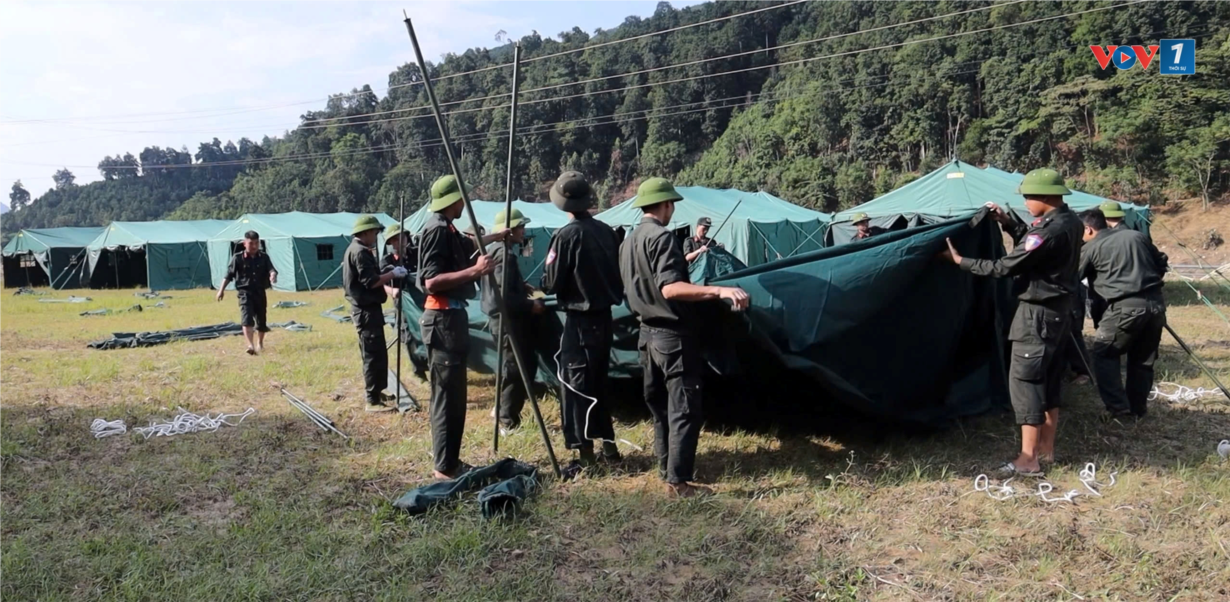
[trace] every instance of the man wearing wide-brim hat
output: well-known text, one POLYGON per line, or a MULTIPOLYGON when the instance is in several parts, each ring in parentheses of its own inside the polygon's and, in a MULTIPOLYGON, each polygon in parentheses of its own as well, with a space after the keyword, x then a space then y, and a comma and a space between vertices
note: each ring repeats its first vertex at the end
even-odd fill
POLYGON ((623 291, 618 264, 619 244, 617 235, 609 225, 592 217, 589 212, 595 201, 592 188, 580 172, 571 171, 561 174, 550 190, 550 198, 557 208, 569 214, 570 222, 553 234, 544 268, 543 285, 546 291, 556 296, 559 307, 565 311, 564 332, 561 336, 557 376, 560 382, 561 420, 566 447, 577 451, 581 465, 596 461, 594 440, 602 441, 602 458, 610 463, 621 459, 616 443, 608 400, 609 394, 608 377, 611 347, 613 342, 612 307, 623 303, 623 291))
POLYGON ((885 232, 884 228, 876 227, 871 225, 871 219, 866 212, 860 212, 854 214, 851 218, 852 224, 856 227, 856 231, 852 238, 855 240, 860 240, 872 237, 885 232))
MULTIPOLYGON (((435 478, 452 479, 468 470, 469 466, 459 459, 465 421, 467 392, 466 361, 469 345, 467 304, 475 296, 477 280, 493 272, 495 264, 488 256, 474 252, 478 249, 460 233, 453 223, 465 210, 459 183, 453 175, 446 175, 434 182, 431 188, 430 215, 419 236, 419 262, 416 285, 426 294, 423 314, 420 320, 423 340, 428 352, 431 394, 430 413, 435 478)), ((506 231, 482 237, 481 244, 505 239, 506 231)))
MULTIPOLYGON (((393 224, 384 231, 386 252, 381 260, 380 267, 382 273, 386 273, 400 266, 411 272, 417 271, 417 258, 410 233, 397 224, 393 224)), ((425 380, 427 375, 427 366, 415 352, 415 343, 413 338, 409 336, 409 325, 405 319, 399 321, 401 325, 399 338, 405 346, 416 376, 425 380)), ((401 292, 411 284, 409 276, 401 278, 395 278, 385 285, 385 291, 393 301, 396 311, 401 312, 401 292)))
POLYGON ((1127 213, 1117 201, 1109 200, 1100 204, 1098 208, 1101 212, 1106 221, 1109 228, 1116 228, 1122 225, 1127 213))
POLYGON ((496 264, 493 278, 482 281, 482 310, 489 316, 491 332, 501 332, 504 349, 502 365, 498 368, 502 371, 502 389, 496 393, 500 396, 499 421, 503 428, 514 429, 520 426, 522 409, 527 398, 527 390, 521 379, 511 345, 515 340, 518 353, 526 363, 531 380, 536 373, 536 342, 541 331, 539 318, 546 310, 542 300, 529 298, 535 291, 523 278, 513 246, 524 244, 526 226, 531 220, 515 207, 509 215, 503 210, 497 213, 493 225, 493 232, 509 231, 508 237, 504 241, 491 243, 486 249, 496 264), (500 297, 496 296, 492 280, 502 293, 500 297), (503 311, 498 301, 499 297, 503 299, 503 311))
POLYGON ((385 228, 374 215, 361 215, 352 229, 353 238, 344 255, 342 265, 342 275, 344 294, 351 307, 351 317, 358 333, 365 385, 366 410, 372 412, 392 411, 394 407, 387 404, 384 392, 388 381, 388 360, 384 329, 385 325, 382 306, 387 297, 384 287, 396 278, 404 278, 408 271, 400 265, 382 275, 376 249, 379 235, 385 228))
POLYGON ((629 306, 640 322, 640 341, 646 401, 654 418, 655 448, 661 474, 672 492, 685 497, 709 491, 692 485, 696 450, 702 423, 703 365, 697 334, 702 327, 692 305, 698 301, 727 300, 736 312, 746 309, 751 298, 740 288, 694 285, 689 281, 688 265, 679 243, 667 228, 674 213, 674 205, 683 198, 665 178, 650 178, 640 185, 632 207, 642 209, 644 217, 624 242, 620 251, 620 270, 629 306))
POLYGON ((1071 307, 1079 285, 1078 271, 1085 226, 1063 200, 1070 192, 1060 174, 1052 169, 1036 169, 1025 175, 1018 189, 1031 216, 1036 218, 1030 226, 1012 218, 998 206, 988 203, 992 215, 1014 239, 1014 249, 1006 256, 996 260, 963 258, 950 241, 942 258, 977 276, 1008 277, 1018 279, 1018 289, 1024 289, 1010 329, 1011 355, 1008 384, 1011 401, 1022 435, 1021 450, 1017 457, 999 467, 998 475, 1005 478, 1044 476, 1042 461, 1053 461, 1063 377, 1072 317, 1071 307))

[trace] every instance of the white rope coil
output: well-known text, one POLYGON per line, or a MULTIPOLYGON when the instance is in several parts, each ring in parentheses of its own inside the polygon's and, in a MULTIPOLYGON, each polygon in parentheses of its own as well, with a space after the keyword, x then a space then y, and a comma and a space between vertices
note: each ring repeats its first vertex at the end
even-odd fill
MULTIPOLYGON (((1069 502, 1075 502, 1076 498, 1082 495, 1088 495, 1074 489, 1055 497, 1049 495, 1056 490, 1051 483, 1045 481, 1038 483, 1036 490, 1027 488, 1018 489, 1011 486, 1012 477, 999 484, 992 484, 987 474, 979 474, 974 481, 974 491, 979 492, 984 492, 992 499, 1000 501, 1021 497, 1037 497, 1046 503, 1069 502)), ((1086 489, 1093 495, 1103 497, 1098 488, 1107 488, 1114 485, 1117 473, 1110 473, 1109 478, 1109 483, 1099 483, 1096 479, 1096 465, 1090 461, 1079 473, 1079 479, 1086 489)))
POLYGON ((1194 388, 1171 382, 1157 382, 1148 396, 1148 400, 1162 399, 1174 403, 1185 403, 1213 397, 1226 397, 1226 393, 1219 388, 1207 389, 1203 387, 1194 388), (1163 391, 1161 387, 1174 388, 1170 391, 1163 391))
POLYGON ((1217 450, 1218 454, 1223 460, 1230 459, 1230 440, 1222 440, 1218 445, 1217 450))
POLYGON ((172 436, 189 433, 214 431, 224 425, 229 426, 237 426, 247 417, 256 412, 253 407, 240 414, 219 414, 211 418, 207 413, 202 416, 188 412, 182 408, 178 408, 182 413, 176 416, 170 422, 160 422, 154 421, 147 427, 136 427, 131 430, 147 438, 153 437, 172 436), (235 418, 239 419, 234 422, 228 421, 235 418))
POLYGON ((91 432, 97 438, 101 438, 109 436, 122 434, 127 432, 127 427, 123 420, 107 421, 97 417, 91 424, 91 432))

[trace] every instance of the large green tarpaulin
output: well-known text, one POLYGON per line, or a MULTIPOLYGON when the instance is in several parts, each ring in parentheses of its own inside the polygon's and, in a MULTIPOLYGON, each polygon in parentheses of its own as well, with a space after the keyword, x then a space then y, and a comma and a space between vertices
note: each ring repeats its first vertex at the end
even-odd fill
MULTIPOLYGON (((879 419, 930 425, 1008 405, 1003 334, 1010 299, 1001 280, 974 277, 936 259, 949 237, 968 256, 992 258, 1004 254, 998 227, 981 212, 973 218, 945 221, 719 275, 722 266, 702 260, 693 266, 692 281, 743 287, 751 296, 751 309, 745 314, 732 314, 716 302, 696 306, 706 314, 704 333, 707 374, 706 414, 736 421, 795 421, 832 413, 838 407, 879 419)), ((611 377, 636 381, 641 375, 637 350, 638 326, 625 306, 616 307, 611 377)), ((496 356, 485 318, 473 302, 469 308, 472 345, 469 366, 476 371, 492 373, 496 356)), ((557 315, 546 328, 537 356, 540 379, 553 385, 560 324, 557 315)), ((422 298, 416 292, 406 303, 413 337, 421 342, 418 326, 422 298)))
MULTIPOLYGON (((260 235, 263 246, 278 273, 278 280, 272 288, 284 291, 300 291, 341 287, 341 264, 345 250, 352 238, 352 229, 360 214, 343 212, 323 214, 296 212, 275 214, 247 214, 232 222, 210 239, 207 243, 212 287, 216 288, 223 280, 232 255, 242 249, 241 241, 247 231, 254 230, 260 235)), ((374 214, 381 223, 387 226, 397 222, 385 214, 374 214)))
POLYGON ((133 286, 148 287, 153 290, 185 289, 210 286, 210 265, 205 243, 231 222, 224 220, 206 220, 176 221, 164 220, 148 222, 112 222, 87 247, 89 258, 89 283, 92 288, 117 288, 133 286))
POLYGON ((42 229, 28 229, 18 232, 3 248, 4 287, 28 286, 50 286, 57 289, 79 288, 86 261, 85 247, 102 232, 103 227, 65 227, 42 229))
MULTIPOLYGON (((737 190, 682 186, 675 188, 685 199, 675 204, 675 212, 667 229, 676 230, 682 238, 693 234, 695 225, 700 218, 707 217, 712 220, 711 236, 745 264, 752 266, 802 254, 822 248, 829 216, 794 204, 765 192, 746 192, 737 190)), ((630 230, 641 221, 644 212, 632 206, 633 198, 599 214, 596 218, 613 226, 630 230)))
MULTIPOLYGON (((981 168, 958 161, 952 161, 931 173, 866 203, 836 214, 829 230, 829 240, 833 245, 850 242, 855 230, 849 219, 856 213, 866 213, 871 219, 872 226, 893 230, 938 222, 952 218, 972 215, 990 201, 1010 208, 1027 223, 1034 221, 1024 206, 1024 198, 1015 191, 1024 175, 1004 171, 992 167, 981 168)), ((1149 207, 1120 203, 1126 214, 1125 223, 1130 227, 1148 233, 1149 207)), ((1097 207, 1109 199, 1075 190, 1064 199, 1073 210, 1080 211, 1097 207)))
MULTIPOLYGON (((551 238, 556 230, 566 225, 571 217, 550 203, 533 203, 517 200, 512 203, 514 208, 521 211, 523 215, 531 220, 526 227, 526 242, 520 249, 518 256, 518 264, 524 278, 537 287, 542 276, 551 238)), ((497 214, 505 209, 505 203, 490 201, 471 201, 477 219, 487 232, 493 231, 494 223, 497 214)), ((408 231, 417 236, 430 215, 429 206, 425 205, 406 219, 405 227, 408 231)), ((463 230, 471 226, 468 213, 464 212, 456 222, 456 227, 463 230)))

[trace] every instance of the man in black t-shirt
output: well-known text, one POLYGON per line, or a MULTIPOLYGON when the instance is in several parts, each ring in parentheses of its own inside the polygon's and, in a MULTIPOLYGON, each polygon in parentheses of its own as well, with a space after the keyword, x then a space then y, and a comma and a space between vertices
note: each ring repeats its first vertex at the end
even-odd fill
POLYGON ((225 277, 218 289, 216 298, 219 302, 223 299, 225 290, 229 283, 234 281, 240 308, 242 330, 247 343, 246 353, 253 355, 263 351, 264 334, 269 331, 266 321, 267 302, 265 290, 277 281, 277 273, 268 255, 260 250, 260 238, 256 231, 249 231, 244 234, 243 244, 244 250, 232 256, 225 277))

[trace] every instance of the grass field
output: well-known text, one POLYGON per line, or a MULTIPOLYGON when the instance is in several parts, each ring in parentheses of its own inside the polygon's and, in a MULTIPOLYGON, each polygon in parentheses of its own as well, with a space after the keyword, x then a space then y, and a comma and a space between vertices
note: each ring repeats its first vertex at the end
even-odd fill
MULTIPOLYGON (((354 329, 318 315, 342 301, 338 291, 270 296, 311 301, 304 309, 270 309, 270 321, 293 319, 313 325, 311 333, 272 332, 264 356, 247 357, 240 337, 129 350, 93 351, 84 345, 115 331, 162 330, 238 319, 233 296, 217 304, 208 290, 170 292, 169 309, 80 318, 85 309, 136 304, 132 291, 77 291, 94 299, 88 304, 47 304, 27 295, 0 299, 0 524, 0 596, 5 600, 1081 600, 1230 600, 1230 465, 1217 459, 1216 443, 1230 436, 1230 412, 1216 402, 1154 405, 1143 422, 1104 422, 1092 387, 1068 387, 1053 482, 1058 490, 1081 489, 1076 472, 1096 461, 1101 479, 1117 470, 1117 483, 1100 497, 1082 497, 1074 504, 1048 504, 1035 498, 996 501, 972 490, 974 476, 1013 456, 1018 444, 1008 415, 981 417, 939 434, 878 436, 831 434, 808 436, 706 430, 699 451, 699 476, 719 493, 708 500, 670 499, 650 469, 649 453, 631 451, 623 468, 565 483, 551 481, 516 520, 485 521, 471 500, 417 519, 395 510, 389 502, 430 475, 429 434, 425 413, 372 416, 361 411, 361 381, 354 329), (88 430, 93 418, 124 419, 130 427, 175 415, 177 406, 199 413, 257 409, 240 427, 148 441, 134 434, 95 440, 88 430), (322 433, 283 401, 276 386, 284 385, 333 418, 353 442, 322 433)), ((1230 327, 1196 299, 1186 285, 1170 283, 1170 321, 1214 369, 1230 378, 1230 327)), ((476 465, 491 461, 491 379, 474 375, 463 458, 476 465)), ((1213 386, 1166 335, 1158 370, 1159 379, 1194 386, 1213 386)), ((537 429, 524 428, 502 443, 501 452, 548 467, 537 429)), ((616 425, 619 435, 649 450, 652 426, 643 421, 616 425)), ((562 447, 557 406, 551 399, 544 406, 557 448, 562 447)), ((1210 293, 1228 314, 1227 296, 1210 293)))

